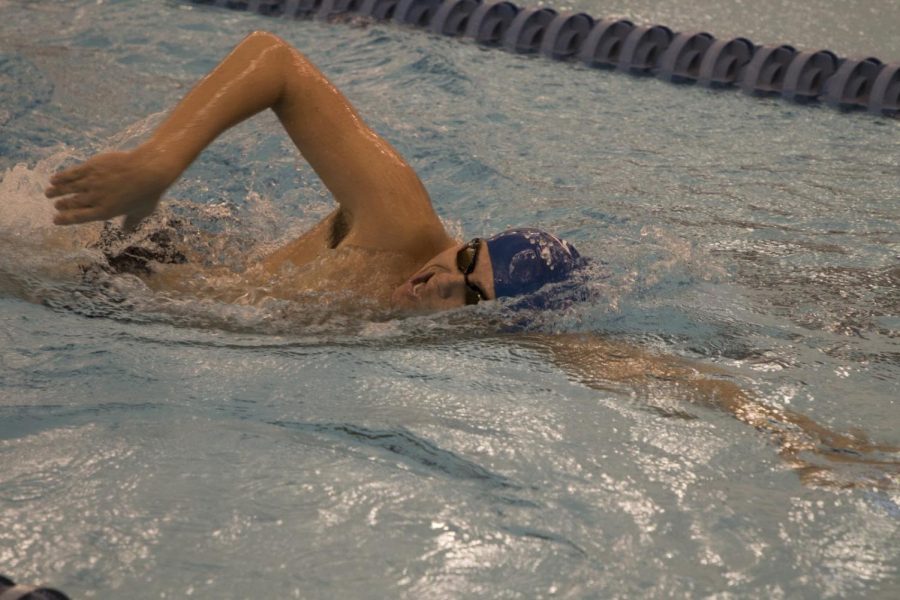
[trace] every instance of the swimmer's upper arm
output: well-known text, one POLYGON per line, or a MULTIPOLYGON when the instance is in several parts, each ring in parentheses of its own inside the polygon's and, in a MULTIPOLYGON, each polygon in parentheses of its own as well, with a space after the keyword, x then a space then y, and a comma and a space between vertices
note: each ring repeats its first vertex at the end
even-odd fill
POLYGON ((443 230, 426 190, 413 169, 393 147, 366 124, 343 94, 302 54, 278 39, 283 51, 284 87, 279 99, 272 108, 304 158, 308 161, 341 206, 350 221, 351 236, 357 243, 373 242, 381 246, 402 242, 424 227, 443 230))

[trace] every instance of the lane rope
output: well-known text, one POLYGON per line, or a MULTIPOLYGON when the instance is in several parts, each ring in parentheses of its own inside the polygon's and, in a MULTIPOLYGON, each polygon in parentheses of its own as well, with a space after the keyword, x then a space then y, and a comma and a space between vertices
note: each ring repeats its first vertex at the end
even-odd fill
POLYGON ((900 117, 900 62, 886 64, 876 57, 854 58, 841 57, 829 50, 801 51, 790 45, 758 45, 746 38, 720 39, 705 31, 677 32, 663 25, 640 25, 621 18, 597 19, 583 12, 560 12, 550 7, 522 8, 506 0, 188 0, 191 4, 212 6, 289 19, 328 19, 348 14, 424 29, 436 34, 463 38, 516 53, 539 54, 558 61, 579 61, 588 66, 659 78, 673 83, 695 84, 709 88, 736 88, 752 96, 778 96, 800 104, 824 104, 843 111, 865 110, 876 116, 900 117))

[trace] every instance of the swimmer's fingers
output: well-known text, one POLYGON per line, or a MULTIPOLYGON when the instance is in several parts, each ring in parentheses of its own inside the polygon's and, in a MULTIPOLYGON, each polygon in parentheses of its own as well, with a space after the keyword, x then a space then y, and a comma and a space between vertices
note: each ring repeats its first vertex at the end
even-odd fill
POLYGON ((103 212, 96 209, 78 209, 63 213, 59 213, 54 217, 53 221, 55 225, 72 225, 107 219, 103 212))
POLYGON ((50 183, 55 186, 67 184, 82 178, 90 172, 91 166, 87 164, 83 164, 59 172, 50 177, 50 183))
POLYGON ((53 221, 57 225, 71 225, 108 219, 114 216, 106 207, 90 207, 88 208, 79 208, 60 212, 55 215, 53 221))
POLYGON ((92 206, 96 201, 95 197, 85 194, 76 194, 78 195, 71 196, 58 200, 54 203, 54 207, 59 211, 65 211, 75 209, 88 208, 92 206))
POLYGON ((72 182, 60 184, 53 184, 44 190, 45 196, 50 199, 61 196, 71 194, 87 192, 90 188, 90 182, 83 179, 72 182))

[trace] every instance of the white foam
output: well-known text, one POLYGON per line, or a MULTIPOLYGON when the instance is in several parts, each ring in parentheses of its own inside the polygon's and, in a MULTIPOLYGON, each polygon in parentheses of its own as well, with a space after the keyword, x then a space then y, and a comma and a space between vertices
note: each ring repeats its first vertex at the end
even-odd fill
POLYGON ((21 162, 3 172, 0 178, 0 264, 7 273, 35 278, 43 275, 53 279, 68 279, 71 274, 77 271, 77 260, 86 256, 87 241, 96 238, 97 225, 74 227, 57 227, 52 222, 54 213, 53 202, 43 195, 51 175, 74 158, 79 158, 71 148, 60 147, 31 167, 21 162))
POLYGON ((19 232, 24 233, 51 227, 53 212, 52 202, 45 197, 43 192, 51 174, 72 154, 61 149, 49 157, 39 161, 33 169, 22 163, 17 164, 4 172, 0 184, 0 226, 6 234, 19 232))

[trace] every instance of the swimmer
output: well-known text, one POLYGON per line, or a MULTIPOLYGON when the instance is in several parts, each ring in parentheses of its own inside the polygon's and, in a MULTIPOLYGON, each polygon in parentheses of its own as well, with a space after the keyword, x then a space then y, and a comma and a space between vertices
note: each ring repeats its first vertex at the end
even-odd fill
MULTIPOLYGON (((412 168, 389 143, 368 127, 347 100, 306 57, 273 34, 257 32, 248 36, 176 106, 147 142, 130 151, 103 153, 53 176, 45 194, 56 201, 55 224, 69 225, 124 216, 124 229, 131 230, 155 211, 163 194, 207 146, 227 129, 263 110, 272 109, 298 149, 333 195, 339 207, 306 233, 264 258, 256 267, 262 274, 276 278, 284 274, 284 286, 320 289, 337 286, 399 312, 423 312, 445 310, 504 297, 529 295, 547 284, 569 279, 583 261, 573 246, 545 231, 523 227, 466 243, 452 239, 437 216, 425 188, 412 168), (312 268, 318 274, 299 280, 293 276, 297 268, 312 268), (338 249, 356 250, 338 259, 338 249)), ((870 443, 864 436, 836 434, 802 415, 763 404, 728 380, 726 374, 676 358, 658 356, 592 335, 531 335, 503 339, 546 353, 578 381, 595 388, 622 383, 641 390, 669 385, 678 397, 726 411, 743 422, 774 436, 781 454, 807 481, 823 485, 849 485, 829 477, 831 467, 812 460, 818 457, 834 464, 853 463, 896 473, 899 463, 882 456, 898 448, 870 443)))
POLYGON ((272 276, 312 265, 320 272, 300 285, 332 291, 334 286, 399 312, 424 312, 449 309, 504 297, 531 293, 546 284, 564 279, 582 262, 573 246, 547 232, 529 228, 510 230, 488 238, 461 243, 448 235, 415 171, 389 143, 368 127, 351 104, 306 57, 273 34, 258 31, 248 36, 176 106, 147 142, 130 151, 105 153, 55 175, 45 195, 56 200, 55 224, 68 225, 124 216, 124 229, 133 229, 156 209, 163 194, 206 147, 227 129, 265 109, 272 109, 299 150, 335 198, 339 207, 312 229, 262 260, 261 269, 272 276), (341 246, 358 250, 351 261, 328 259, 341 246))

